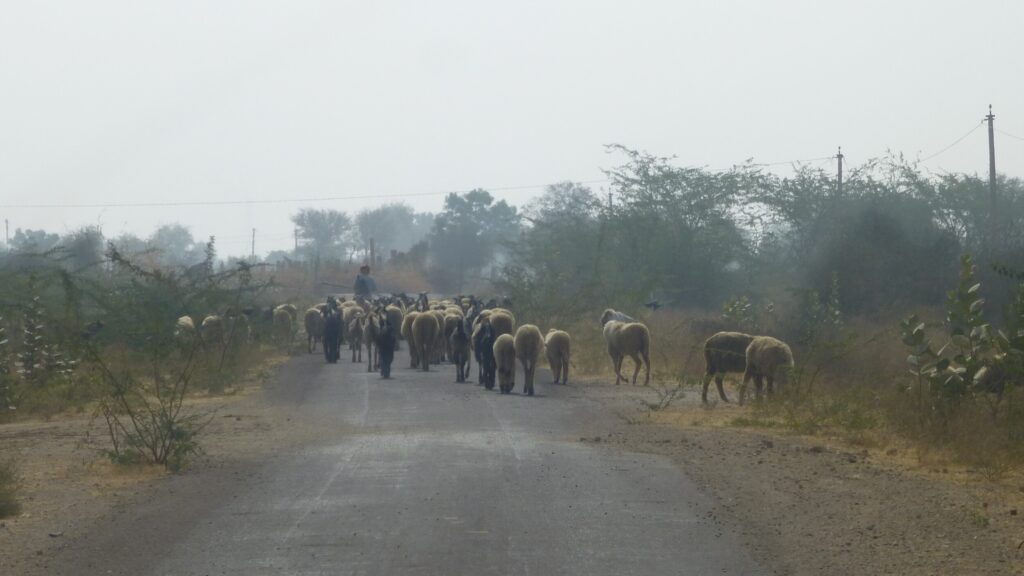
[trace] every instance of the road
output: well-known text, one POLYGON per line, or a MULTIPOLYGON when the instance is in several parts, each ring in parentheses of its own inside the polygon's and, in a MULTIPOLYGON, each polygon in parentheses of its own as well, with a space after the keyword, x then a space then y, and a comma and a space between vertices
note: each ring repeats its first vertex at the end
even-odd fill
POLYGON ((256 463, 198 469, 167 481, 163 497, 151 499, 70 547, 62 557, 65 572, 79 574, 230 575, 278 574, 387 575, 533 574, 626 575, 767 574, 753 562, 734 536, 706 519, 712 503, 665 457, 623 451, 604 443, 579 441, 602 433, 616 417, 586 395, 585 387, 550 385, 548 372, 539 372, 538 397, 503 396, 471 383, 455 384, 452 366, 435 367, 429 374, 408 370, 407 355, 397 354, 393 380, 385 381, 346 360, 329 367, 317 356, 298 357, 289 362, 266 392, 266 401, 291 404, 302 417, 327 423, 316 441, 256 463))

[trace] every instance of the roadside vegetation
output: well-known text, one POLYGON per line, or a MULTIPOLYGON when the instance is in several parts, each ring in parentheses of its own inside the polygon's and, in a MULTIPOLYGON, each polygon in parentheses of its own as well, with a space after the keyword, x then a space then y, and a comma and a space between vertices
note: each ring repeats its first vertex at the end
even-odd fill
POLYGON ((561 328, 572 334, 572 374, 610 375, 611 367, 598 318, 605 307, 623 311, 646 323, 652 336, 652 410, 666 409, 702 382, 704 340, 721 330, 773 336, 791 345, 797 362, 789 384, 772 400, 735 414, 734 424, 776 427, 808 434, 836 434, 862 444, 884 444, 894 439, 912 443, 923 457, 940 453, 996 477, 1024 463, 1024 452, 1016 448, 1024 431, 1021 356, 1024 321, 1024 181, 1000 176, 994 220, 987 182, 971 174, 929 174, 899 155, 872 160, 848 172, 841 188, 822 164, 797 166, 790 177, 780 177, 751 162, 715 171, 620 146, 608 147, 618 164, 607 170, 608 186, 598 190, 571 181, 548 186, 540 196, 518 209, 482 190, 448 195, 440 213, 418 213, 399 203, 354 213, 308 208, 295 212, 296 247, 257 259, 216 258, 213 242, 198 242, 180 225, 163 226, 145 240, 128 235, 106 240, 98 228, 86 228, 64 236, 18 229, 0 264, 0 391, 7 407, 0 419, 91 410, 109 426, 112 460, 155 462, 176 469, 198 451, 204 416, 189 412, 186 400, 191 394, 224 394, 266 359, 266 351, 295 352, 299 346, 297 317, 287 338, 272 335, 272 307, 282 303, 311 304, 329 293, 348 293, 358 266, 368 261, 382 293, 466 294, 498 299, 523 319, 542 319, 540 329, 561 328), (205 316, 221 316, 223 334, 212 343, 202 336, 205 316), (175 332, 175 322, 187 315, 196 327, 192 338, 175 332))

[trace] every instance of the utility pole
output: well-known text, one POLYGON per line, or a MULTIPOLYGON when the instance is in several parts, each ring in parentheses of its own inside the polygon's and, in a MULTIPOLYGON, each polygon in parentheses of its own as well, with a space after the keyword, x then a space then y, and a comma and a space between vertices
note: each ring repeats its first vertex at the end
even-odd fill
POLYGON ((608 193, 608 207, 609 213, 611 213, 613 205, 613 200, 612 193, 610 190, 608 193))
POLYGON ((5 218, 5 244, 8 248, 9 249, 10 248, 9 243, 10 245, 9 226, 9 220, 5 218))
POLYGON ((294 239, 294 249, 297 254, 298 248, 298 231, 297 227, 293 229, 294 239))
POLYGON ((841 151, 841 147, 842 146, 838 147, 838 152, 836 156, 837 162, 837 196, 842 196, 843 174, 843 162, 844 156, 841 151))
POLYGON ((251 261, 255 263, 255 248, 256 230, 254 227, 252 230, 251 254, 251 261))
POLYGON ((994 117, 991 104, 989 106, 989 113, 984 117, 988 124, 989 166, 990 208, 989 237, 989 252, 991 256, 995 251, 996 243, 998 235, 998 224, 996 208, 997 204, 996 174, 995 159, 994 136, 994 117))
POLYGON ((371 266, 376 266, 375 253, 375 244, 374 239, 372 236, 369 240, 369 262, 371 266))

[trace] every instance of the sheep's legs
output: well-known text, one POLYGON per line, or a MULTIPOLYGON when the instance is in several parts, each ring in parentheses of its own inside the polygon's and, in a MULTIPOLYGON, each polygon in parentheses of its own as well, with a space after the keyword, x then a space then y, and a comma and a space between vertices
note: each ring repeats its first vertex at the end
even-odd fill
POLYGON ((757 401, 762 401, 762 396, 764 384, 764 380, 762 376, 759 375, 754 377, 755 389, 755 397, 757 401))
POLYGON ((710 383, 713 375, 711 374, 705 374, 702 384, 702 403, 707 404, 708 402, 707 395, 710 383))
POLYGON ((639 355, 632 355, 631 358, 634 363, 634 373, 632 379, 632 385, 636 385, 637 378, 641 368, 641 363, 639 355))
POLYGON ((729 400, 724 390, 723 383, 723 379, 720 375, 716 375, 716 384, 720 398, 724 402, 728 403, 729 400))
POLYGON ((644 384, 645 386, 649 385, 650 377, 650 362, 649 353, 645 351, 642 354, 643 359, 645 368, 645 380, 644 384))
POLYGON ((569 363, 567 359, 562 361, 562 384, 567 386, 569 371, 569 363))

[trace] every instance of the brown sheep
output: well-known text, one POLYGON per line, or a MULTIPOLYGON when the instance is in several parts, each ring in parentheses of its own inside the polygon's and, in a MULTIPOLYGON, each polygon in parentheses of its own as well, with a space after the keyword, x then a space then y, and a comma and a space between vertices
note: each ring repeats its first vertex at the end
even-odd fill
POLYGON ((438 332, 437 332, 433 350, 432 363, 439 364, 445 360, 445 353, 447 340, 444 333, 445 321, 445 316, 442 309, 438 309, 430 311, 437 321, 438 325, 438 332))
POLYGON ((516 355, 513 336, 506 334, 501 334, 495 341, 493 347, 493 353, 498 377, 499 389, 502 394, 507 394, 511 392, 514 387, 515 382, 516 360, 516 355))
POLYGON ((551 329, 545 337, 545 345, 549 366, 553 376, 555 384, 567 384, 570 361, 570 355, 571 339, 567 332, 559 330, 551 329))
POLYGON ((324 326, 324 318, 320 310, 315 307, 307 309, 304 315, 304 325, 307 336, 307 348, 309 353, 314 353, 318 342, 322 341, 324 326))
POLYGON ((621 373, 621 367, 624 359, 627 355, 633 360, 635 367, 632 382, 635 386, 640 367, 642 358, 645 369, 645 386, 649 384, 650 374, 650 334, 648 329, 644 324, 635 322, 628 323, 612 320, 605 324, 603 330, 608 352, 612 360, 616 376, 616 386, 622 381, 629 381, 621 373))
POLYGON ((708 404, 707 394, 711 379, 714 378, 720 398, 724 402, 730 402, 723 388, 723 376, 728 373, 743 373, 746 368, 746 350, 755 336, 737 332, 718 332, 706 340, 704 347, 704 355, 706 366, 702 389, 702 402, 708 404))
POLYGON ((740 404, 745 403, 746 387, 750 380, 754 380, 756 400, 760 400, 762 395, 763 380, 767 378, 767 391, 769 396, 774 393, 774 385, 777 380, 780 387, 785 385, 794 364, 792 352, 789 346, 780 340, 766 336, 756 336, 751 342, 745 352, 745 370, 740 392, 740 404))
POLYGON ((418 368, 419 360, 419 351, 417 347, 414 343, 412 329, 414 321, 420 313, 414 310, 408 312, 403 318, 401 326, 401 335, 409 345, 410 357, 410 368, 418 368))
POLYGON ((423 371, 429 371, 429 366, 435 355, 437 348, 438 334, 441 333, 440 326, 436 315, 430 312, 426 312, 416 316, 413 322, 412 327, 413 345, 417 348, 417 352, 420 364, 423 371))
POLYGON ((537 364, 544 352, 544 339, 537 326, 530 324, 523 324, 516 332, 514 338, 514 346, 517 358, 523 365, 525 378, 524 391, 528 396, 534 396, 534 378, 537 364))

